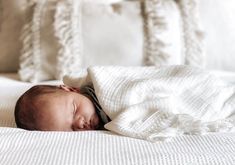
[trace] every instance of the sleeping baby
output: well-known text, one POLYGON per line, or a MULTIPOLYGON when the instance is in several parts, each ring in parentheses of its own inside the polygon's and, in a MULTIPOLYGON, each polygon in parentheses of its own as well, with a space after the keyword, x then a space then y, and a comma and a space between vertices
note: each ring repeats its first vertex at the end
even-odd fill
POLYGON ((80 88, 81 89, 69 87, 65 85, 56 86, 48 85, 36 85, 31 88, 22 95, 18 100, 15 107, 15 119, 17 127, 29 130, 54 131, 69 131, 90 130, 103 129, 105 124, 111 121, 101 108, 99 104, 92 85, 86 85, 80 88))
POLYGON ((82 79, 75 77, 64 77, 64 83, 69 86, 54 86, 42 85, 34 86, 23 94, 16 103, 15 112, 15 119, 18 127, 30 130, 55 131, 68 131, 106 129, 125 136, 155 141, 185 134, 193 134, 200 135, 211 132, 218 132, 235 131, 235 86, 224 81, 204 70, 188 66, 171 66, 159 68, 155 67, 111 67, 94 67, 88 68, 88 74, 82 79))

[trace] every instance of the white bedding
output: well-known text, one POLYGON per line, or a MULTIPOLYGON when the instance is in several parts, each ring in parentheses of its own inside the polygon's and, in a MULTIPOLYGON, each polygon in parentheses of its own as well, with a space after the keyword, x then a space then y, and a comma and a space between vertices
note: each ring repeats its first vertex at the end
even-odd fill
POLYGON ((93 131, 65 133, 63 132, 38 132, 22 131, 15 129, 10 129, 2 128, 0 131, 0 164, 3 165, 83 165, 233 165, 235 161, 235 134, 214 134, 202 136, 188 136, 176 137, 170 142, 151 143, 146 141, 115 135, 105 131, 93 131))
MULTIPOLYGON (((33 84, 23 83, 13 79, 14 77, 5 74, 0 76, 0 162, 1 165, 43 165, 47 164, 56 165, 76 165, 125 165, 175 165, 233 165, 235 161, 235 133, 213 133, 206 135, 200 135, 194 136, 188 135, 176 137, 169 142, 163 142, 153 143, 142 140, 135 139, 117 135, 107 131, 64 132, 46 132, 26 131, 15 128, 8 128, 4 126, 14 126, 13 109, 17 97, 25 90, 33 84), (7 122, 2 122, 3 119, 7 122)), ((221 76, 230 82, 235 82, 235 74, 231 73, 213 72, 217 75, 221 76)), ((62 83, 60 82, 48 82, 51 83, 62 83)))
POLYGON ((70 86, 79 87, 77 84, 86 83, 92 83, 95 89, 97 97, 102 108, 106 114, 110 117, 111 121, 104 126, 108 130, 130 137, 139 138, 152 141, 156 141, 184 134, 204 134, 210 132, 222 132, 235 131, 235 85, 229 84, 216 77, 204 70, 197 68, 188 66, 176 65, 177 66, 155 67, 137 67, 97 66, 88 68, 88 72, 87 76, 80 75, 74 76, 66 76, 63 81, 70 86))

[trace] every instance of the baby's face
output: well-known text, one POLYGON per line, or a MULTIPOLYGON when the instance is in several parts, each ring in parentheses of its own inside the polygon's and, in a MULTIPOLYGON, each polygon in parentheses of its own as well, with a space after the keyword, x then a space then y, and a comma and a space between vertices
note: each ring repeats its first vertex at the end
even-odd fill
POLYGON ((71 131, 88 130, 92 130, 100 128, 100 121, 98 116, 96 113, 95 108, 92 102, 86 97, 76 92, 70 91, 61 90, 57 92, 45 95, 41 97, 36 105, 38 107, 39 111, 37 118, 37 125, 41 131, 71 131))

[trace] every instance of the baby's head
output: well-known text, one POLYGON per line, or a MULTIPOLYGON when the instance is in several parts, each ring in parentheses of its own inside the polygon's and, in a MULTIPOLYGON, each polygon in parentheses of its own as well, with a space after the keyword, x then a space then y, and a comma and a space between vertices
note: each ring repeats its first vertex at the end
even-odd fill
POLYGON ((31 88, 22 95, 18 100, 15 107, 15 119, 17 127, 29 130, 54 131, 69 131, 90 130, 99 129, 101 123, 99 118, 95 110, 93 103, 85 96, 79 93, 78 89, 62 85, 63 86, 41 85, 36 85, 31 88))

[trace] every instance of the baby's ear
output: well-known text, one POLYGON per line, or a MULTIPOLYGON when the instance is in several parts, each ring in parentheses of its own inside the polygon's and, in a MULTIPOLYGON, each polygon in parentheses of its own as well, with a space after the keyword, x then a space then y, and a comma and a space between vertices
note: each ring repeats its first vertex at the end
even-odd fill
POLYGON ((59 88, 66 91, 71 92, 79 92, 79 88, 70 87, 66 85, 60 85, 59 88))

